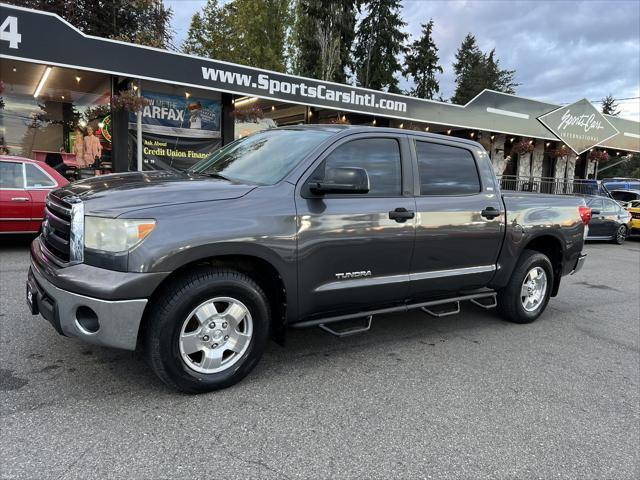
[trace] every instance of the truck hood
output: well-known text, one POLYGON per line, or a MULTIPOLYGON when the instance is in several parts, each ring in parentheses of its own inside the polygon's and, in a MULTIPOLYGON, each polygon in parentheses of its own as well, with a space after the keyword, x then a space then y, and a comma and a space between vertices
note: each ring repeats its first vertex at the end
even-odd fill
POLYGON ((114 217, 136 209, 197 202, 240 198, 255 188, 255 185, 240 184, 222 179, 167 171, 148 171, 105 175, 75 182, 55 191, 54 195, 60 198, 71 196, 79 197, 84 203, 85 214, 114 217))

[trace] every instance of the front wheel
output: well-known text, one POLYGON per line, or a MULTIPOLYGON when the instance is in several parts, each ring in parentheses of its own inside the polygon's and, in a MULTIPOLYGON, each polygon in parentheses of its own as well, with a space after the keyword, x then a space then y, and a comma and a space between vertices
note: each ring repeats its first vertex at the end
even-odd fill
POLYGON ((145 328, 144 344, 147 361, 160 379, 173 388, 189 393, 200 393, 224 388, 235 384, 250 372, 259 360, 266 346, 270 329, 270 311, 264 292, 250 277, 237 271, 207 268, 201 268, 175 279, 158 297, 160 301, 150 309, 145 328))
POLYGON ((525 250, 521 256, 513 272, 508 285, 498 292, 498 309, 500 313, 506 320, 517 323, 530 323, 537 319, 544 311, 549 300, 553 282, 553 269, 548 257, 535 251, 525 250))
POLYGON ((625 225, 620 225, 616 232, 616 234, 613 240, 614 243, 619 245, 623 244, 627 236, 627 229, 625 225))

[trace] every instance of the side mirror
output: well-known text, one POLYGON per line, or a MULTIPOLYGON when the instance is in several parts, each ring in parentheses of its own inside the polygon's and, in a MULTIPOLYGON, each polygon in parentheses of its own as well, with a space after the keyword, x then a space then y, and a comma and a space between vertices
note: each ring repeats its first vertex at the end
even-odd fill
POLYGON ((591 212, 592 215, 600 215, 600 210, 594 209, 592 209, 591 212))
POLYGON ((316 180, 309 183, 309 190, 314 194, 320 195, 332 193, 337 194, 365 194, 369 192, 369 178, 365 169, 353 167, 340 167, 338 168, 328 168, 325 173, 325 178, 321 180, 316 180))

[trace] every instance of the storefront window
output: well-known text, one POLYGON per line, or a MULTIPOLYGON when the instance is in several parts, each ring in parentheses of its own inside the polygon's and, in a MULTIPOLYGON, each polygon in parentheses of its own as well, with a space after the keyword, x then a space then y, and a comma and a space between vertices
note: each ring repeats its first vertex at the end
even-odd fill
POLYGON ((110 77, 103 74, 16 61, 2 61, 0 68, 0 76, 3 82, 2 101, 0 105, 0 144, 12 155, 35 159, 58 165, 62 162, 68 167, 78 167, 78 176, 86 176, 100 173, 110 167, 111 141, 109 129, 110 113, 110 77))

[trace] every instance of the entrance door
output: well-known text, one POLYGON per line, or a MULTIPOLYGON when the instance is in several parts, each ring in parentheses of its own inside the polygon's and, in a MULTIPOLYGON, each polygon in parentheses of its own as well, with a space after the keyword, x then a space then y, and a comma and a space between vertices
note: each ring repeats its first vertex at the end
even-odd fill
POLYGON ((417 219, 415 248, 411 268, 411 298, 422 300, 484 286, 490 281, 495 272, 497 258, 504 233, 504 218, 501 198, 494 192, 494 185, 481 185, 477 160, 472 150, 448 144, 416 139, 415 144, 419 178, 419 194, 416 198, 417 219))
POLYGON ((301 318, 359 312, 403 303, 408 293, 408 274, 414 239, 415 221, 415 201, 410 191, 405 192, 404 185, 411 185, 412 177, 406 137, 389 134, 369 134, 346 137, 320 160, 312 174, 303 181, 296 200, 298 217, 298 254, 301 318), (310 181, 324 180, 326 168, 355 167, 366 169, 371 189, 365 194, 327 194, 323 196, 311 195, 305 185, 310 181), (397 209, 402 209, 408 214, 403 218, 393 218, 397 209))

